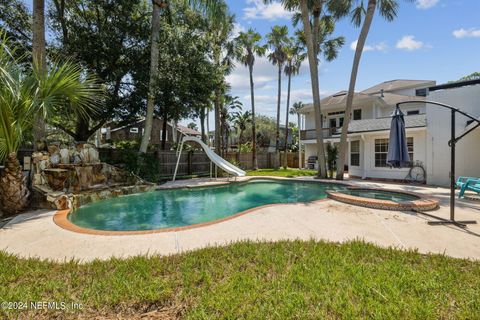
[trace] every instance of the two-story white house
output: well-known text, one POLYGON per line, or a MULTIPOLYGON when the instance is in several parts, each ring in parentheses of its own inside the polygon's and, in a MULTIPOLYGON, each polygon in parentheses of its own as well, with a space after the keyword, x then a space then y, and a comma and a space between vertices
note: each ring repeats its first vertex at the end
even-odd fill
MULTIPOLYGON (((351 121, 349 126, 347 160, 349 176, 358 178, 371 179, 404 180, 408 173, 409 168, 392 169, 386 164, 389 133, 392 113, 398 102, 425 100, 428 93, 428 88, 434 86, 437 82, 429 80, 393 80, 384 82, 360 92, 355 93, 351 121)), ((427 159, 426 152, 427 128, 425 103, 412 103, 401 107, 405 115, 407 142, 411 160, 421 162, 425 167, 427 159)), ((340 134, 343 123, 347 92, 342 91, 321 100, 324 142, 338 144, 340 140, 340 134)), ((306 104, 301 111, 304 117, 304 128, 301 132, 301 142, 305 147, 305 158, 308 163, 309 157, 316 156, 316 140, 314 110, 312 104, 306 104)))

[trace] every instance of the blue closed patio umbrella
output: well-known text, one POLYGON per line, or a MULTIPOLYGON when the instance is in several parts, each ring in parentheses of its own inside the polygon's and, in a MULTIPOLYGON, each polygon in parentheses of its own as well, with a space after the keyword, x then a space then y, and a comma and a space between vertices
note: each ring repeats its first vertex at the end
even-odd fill
POLYGON ((410 158, 408 152, 407 142, 406 138, 404 116, 403 112, 400 110, 399 106, 397 106, 392 116, 389 142, 387 158, 386 162, 394 168, 398 168, 407 167, 410 165, 410 158))

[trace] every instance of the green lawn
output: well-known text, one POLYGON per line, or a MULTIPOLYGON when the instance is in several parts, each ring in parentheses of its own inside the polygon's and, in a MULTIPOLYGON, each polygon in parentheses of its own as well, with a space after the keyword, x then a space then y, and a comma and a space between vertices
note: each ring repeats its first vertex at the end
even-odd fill
POLYGON ((285 177, 308 176, 314 176, 318 173, 317 172, 316 170, 302 170, 290 168, 286 169, 268 169, 248 170, 246 175, 251 176, 273 176, 285 177))
MULTIPOLYGON (((94 262, 82 265, 74 262, 59 264, 32 259, 24 260, 0 253, 0 296, 2 301, 50 301, 83 303, 82 314, 69 313, 82 318, 90 318, 99 313, 109 317, 118 314, 126 318, 148 312, 161 318, 212 319, 234 319, 238 318, 259 319, 347 319, 364 318, 387 319, 480 319, 480 263, 437 255, 427 255, 382 248, 356 241, 341 245, 333 243, 290 241, 274 243, 237 243, 224 248, 209 248, 170 257, 138 257, 125 260, 114 259, 104 262, 94 262)), ((63 315, 63 311, 42 312, 22 311, 24 317, 47 318, 63 315)), ((0 318, 18 316, 18 312, 0 310, 0 318)))

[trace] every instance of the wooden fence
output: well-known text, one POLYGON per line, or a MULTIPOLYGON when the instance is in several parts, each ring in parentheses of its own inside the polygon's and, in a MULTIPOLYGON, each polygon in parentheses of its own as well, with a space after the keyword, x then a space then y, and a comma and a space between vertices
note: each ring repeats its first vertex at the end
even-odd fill
MULTIPOLYGON (((181 155, 177 175, 180 176, 209 176, 211 167, 211 161, 203 151, 184 151, 181 155)), ((155 151, 148 154, 154 155, 158 162, 159 175, 163 178, 169 178, 173 176, 177 159, 176 156, 176 151, 155 151)), ((224 158, 245 170, 253 169, 252 153, 243 153, 229 152, 224 158)), ((112 164, 119 164, 124 163, 127 151, 120 149, 99 149, 101 159, 112 164)), ((258 169, 270 168, 274 168, 276 163, 277 157, 276 153, 260 152, 257 155, 258 169)), ((298 168, 298 153, 288 153, 287 156, 288 167, 298 168)), ((279 165, 283 165, 283 161, 285 154, 281 152, 279 165)), ((302 153, 302 162, 305 156, 302 153)))

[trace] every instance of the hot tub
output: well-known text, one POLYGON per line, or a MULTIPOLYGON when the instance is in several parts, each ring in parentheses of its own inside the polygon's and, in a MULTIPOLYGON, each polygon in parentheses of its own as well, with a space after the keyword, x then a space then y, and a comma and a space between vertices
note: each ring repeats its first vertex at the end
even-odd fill
POLYGON ((404 211, 426 211, 438 208, 438 200, 420 194, 402 191, 382 189, 355 187, 349 187, 344 190, 328 190, 326 191, 328 198, 341 202, 359 206, 377 209, 404 211))

